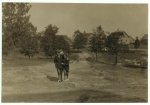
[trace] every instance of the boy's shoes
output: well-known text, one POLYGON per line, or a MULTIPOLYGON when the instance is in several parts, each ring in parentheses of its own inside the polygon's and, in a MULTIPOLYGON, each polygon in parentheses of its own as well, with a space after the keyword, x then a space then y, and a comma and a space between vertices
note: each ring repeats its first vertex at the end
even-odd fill
POLYGON ((62 80, 58 80, 58 82, 62 82, 62 80))

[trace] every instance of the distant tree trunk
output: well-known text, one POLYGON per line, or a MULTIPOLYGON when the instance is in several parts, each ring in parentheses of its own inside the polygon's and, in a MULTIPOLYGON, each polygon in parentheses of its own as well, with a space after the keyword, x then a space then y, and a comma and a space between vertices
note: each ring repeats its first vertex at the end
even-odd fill
POLYGON ((96 60, 97 62, 97 55, 98 57, 97 51, 95 52, 96 60))
POLYGON ((31 58, 30 55, 28 55, 29 59, 31 58))
POLYGON ((117 65, 118 61, 118 51, 115 55, 115 65, 117 65))
POLYGON ((52 55, 51 54, 50 59, 52 59, 52 55))

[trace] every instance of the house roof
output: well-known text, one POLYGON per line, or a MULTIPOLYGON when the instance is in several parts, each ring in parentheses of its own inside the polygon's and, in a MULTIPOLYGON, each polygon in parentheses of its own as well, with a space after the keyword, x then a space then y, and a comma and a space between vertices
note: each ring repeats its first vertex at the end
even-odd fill
POLYGON ((147 40, 148 38, 148 34, 145 34, 142 38, 141 40, 147 40))
POLYGON ((135 40, 124 31, 114 31, 116 32, 112 32, 111 35, 115 36, 116 38, 125 37, 123 38, 128 38, 132 44, 134 41, 135 40))
POLYGON ((112 32, 111 34, 117 37, 120 37, 125 36, 129 37, 129 35, 124 31, 114 31, 116 32, 112 32))

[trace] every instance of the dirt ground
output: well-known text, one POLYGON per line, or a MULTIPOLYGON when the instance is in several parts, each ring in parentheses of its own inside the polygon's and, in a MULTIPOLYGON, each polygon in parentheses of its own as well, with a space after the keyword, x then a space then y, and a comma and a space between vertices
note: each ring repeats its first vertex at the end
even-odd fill
POLYGON ((49 61, 43 61, 39 59, 28 60, 26 59, 20 59, 15 61, 8 59, 3 60, 2 81, 2 102, 147 102, 148 93, 147 86, 147 69, 133 68, 128 68, 121 65, 116 66, 107 64, 95 63, 90 63, 84 59, 88 56, 85 54, 79 56, 84 57, 79 61, 74 61, 70 63, 70 74, 69 81, 64 81, 60 83, 57 82, 57 73, 53 62, 49 61))

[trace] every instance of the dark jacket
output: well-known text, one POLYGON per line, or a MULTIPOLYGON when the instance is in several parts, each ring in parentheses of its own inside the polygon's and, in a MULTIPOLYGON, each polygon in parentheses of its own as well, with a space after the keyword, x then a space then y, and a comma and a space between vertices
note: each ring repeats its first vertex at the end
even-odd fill
POLYGON ((56 55, 54 59, 54 62, 57 69, 68 69, 69 67, 69 61, 68 57, 64 55, 59 55, 61 56, 56 55))
POLYGON ((62 58, 63 68, 68 71, 69 71, 69 58, 68 57, 63 55, 62 58))
POLYGON ((63 69, 62 62, 62 58, 57 55, 56 55, 54 59, 54 62, 57 69, 63 69))

